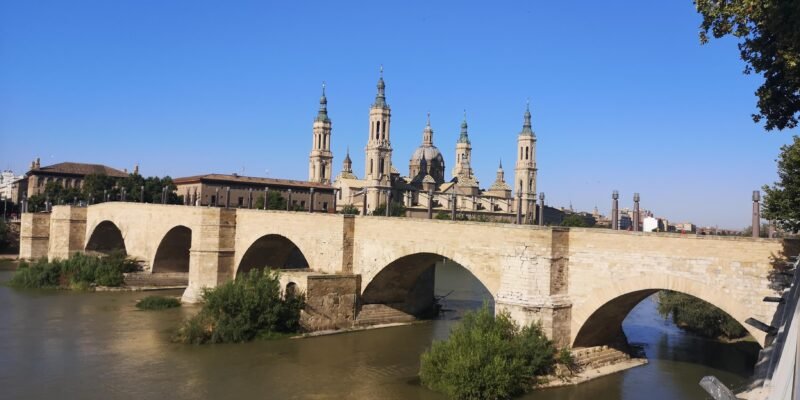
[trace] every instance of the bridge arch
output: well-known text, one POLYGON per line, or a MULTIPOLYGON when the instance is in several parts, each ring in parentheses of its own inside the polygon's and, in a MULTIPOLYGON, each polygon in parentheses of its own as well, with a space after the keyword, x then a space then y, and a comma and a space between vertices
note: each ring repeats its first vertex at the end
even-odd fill
POLYGON ((622 337, 622 322, 632 309, 640 302, 649 296, 661 290, 669 290, 690 295, 706 302, 718 308, 736 320, 763 348, 765 337, 764 333, 745 323, 746 319, 752 315, 747 306, 718 288, 690 279, 672 276, 654 276, 646 278, 629 278, 614 284, 591 292, 586 300, 580 304, 573 304, 571 329, 573 347, 587 347, 599 345, 612 345, 622 337))
POLYGON ((249 271, 255 268, 262 268, 267 267, 279 269, 300 269, 309 268, 309 263, 305 255, 295 242, 284 236, 279 234, 267 234, 260 237, 250 244, 244 254, 236 269, 235 276, 249 271))
POLYGON ((474 292, 489 296, 494 302, 494 295, 481 278, 472 269, 457 261, 434 252, 420 252, 402 256, 390 262, 378 271, 364 286, 361 297, 362 305, 375 304, 384 304, 412 315, 421 316, 431 310, 435 294, 436 282, 436 266, 442 266, 445 262, 456 265, 468 273, 480 288, 474 292))
POLYGON ((190 251, 192 239, 192 230, 184 225, 178 225, 170 229, 162 238, 155 253, 151 269, 152 273, 175 273, 179 272, 188 273, 190 262, 190 251))
POLYGON ((124 238, 122 232, 115 223, 105 219, 95 226, 85 246, 85 251, 90 252, 108 254, 114 252, 120 252, 127 255, 127 251, 124 238))

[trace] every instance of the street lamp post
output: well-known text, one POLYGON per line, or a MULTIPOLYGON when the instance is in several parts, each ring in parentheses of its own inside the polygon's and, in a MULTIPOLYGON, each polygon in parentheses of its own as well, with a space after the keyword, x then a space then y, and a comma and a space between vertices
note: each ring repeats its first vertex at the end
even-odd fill
POLYGON ((760 198, 760 191, 757 190, 752 193, 753 208, 752 209, 752 237, 756 238, 760 237, 760 219, 761 221, 760 212, 760 204, 759 206, 760 198))
POLYGON ((545 199, 545 195, 542 191, 539 195, 540 204, 539 207, 539 214, 538 225, 540 226, 544 226, 544 221, 545 199))

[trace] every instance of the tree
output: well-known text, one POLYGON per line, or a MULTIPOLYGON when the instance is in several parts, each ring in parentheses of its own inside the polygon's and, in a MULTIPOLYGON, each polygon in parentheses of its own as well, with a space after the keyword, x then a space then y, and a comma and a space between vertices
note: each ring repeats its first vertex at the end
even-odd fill
POLYGON ((348 214, 357 215, 361 212, 360 211, 357 207, 351 204, 350 204, 343 206, 343 207, 340 213, 343 214, 348 214))
MULTIPOLYGON (((391 202, 390 212, 389 216, 394 217, 406 217, 406 209, 403 203, 399 202, 391 202)), ((383 203, 374 210, 372 214, 374 216, 386 216, 386 203, 383 203)))
POLYGON ((570 227, 589 227, 584 217, 577 214, 570 214, 565 216, 561 223, 561 226, 570 227))
POLYGON ((710 33, 715 39, 730 35, 740 38, 739 47, 741 59, 747 63, 744 74, 755 72, 764 76, 764 82, 757 90, 759 113, 753 115, 754 122, 766 121, 766 130, 793 128, 797 126, 800 109, 800 8, 797 4, 797 0, 695 0, 696 8, 703 17, 700 36, 701 43, 708 43, 710 33))
MULTIPOLYGON (((268 198, 267 209, 272 210, 286 210, 286 200, 276 191, 268 191, 268 198)), ((264 209, 264 195, 259 195, 255 202, 255 209, 264 209)))
POLYGON ((772 186, 764 185, 763 189, 765 193, 763 205, 763 217, 768 220, 774 220, 780 228, 790 232, 800 232, 800 136, 794 136, 792 144, 782 146, 780 155, 777 161, 779 181, 775 182, 772 186))
POLYGON ((674 323, 681 328, 711 338, 720 338, 735 339, 747 335, 747 331, 733 318, 718 308, 706 302, 692 296, 678 292, 668 291, 659 291, 658 302, 658 312, 662 317, 667 318, 671 316, 674 323))

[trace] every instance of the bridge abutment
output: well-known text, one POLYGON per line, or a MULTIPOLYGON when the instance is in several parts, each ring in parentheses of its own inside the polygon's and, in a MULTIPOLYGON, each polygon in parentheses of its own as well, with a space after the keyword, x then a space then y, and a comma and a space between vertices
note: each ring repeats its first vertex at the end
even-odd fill
POLYGON ((46 213, 23 213, 21 217, 20 238, 20 250, 19 259, 31 260, 48 257, 50 232, 50 214, 46 213))

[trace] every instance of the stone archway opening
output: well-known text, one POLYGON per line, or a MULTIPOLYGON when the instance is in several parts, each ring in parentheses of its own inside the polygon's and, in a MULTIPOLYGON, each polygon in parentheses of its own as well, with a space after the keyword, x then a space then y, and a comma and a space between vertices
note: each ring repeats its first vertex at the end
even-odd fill
POLYGON ((190 262, 190 252, 192 237, 192 230, 185 226, 176 226, 168 231, 159 244, 152 267, 152 273, 188 273, 190 262))
POLYGON ((127 252, 123 236, 119 228, 112 221, 103 221, 95 227, 86 245, 85 250, 88 253, 104 254, 119 253, 127 256, 127 252))
MULTIPOLYGON (((494 310, 494 299, 491 293, 482 282, 465 267, 446 257, 433 253, 418 253, 399 258, 386 266, 368 283, 361 295, 361 306, 362 312, 393 315, 399 319, 403 316, 417 318, 428 318, 437 316, 442 309, 449 311, 461 311, 478 308, 485 302, 494 310)), ((359 319, 370 317, 359 315, 359 319)))
MULTIPOLYGON (((657 308, 659 301, 658 293, 669 290, 656 289, 644 289, 623 294, 603 304, 593 312, 580 328, 573 342, 573 348, 585 348, 605 345, 616 349, 628 352, 630 348, 627 336, 623 327, 623 323, 637 305, 646 301, 654 301, 657 308)), ((720 307, 688 293, 674 291, 693 300, 700 300, 695 302, 705 308, 715 311, 715 315, 724 315, 731 319, 746 332, 746 336, 752 336, 753 328, 742 323, 720 307)), ((673 319, 674 315, 670 315, 665 318, 673 319)))
POLYGON ((308 262, 304 255, 297 245, 289 239, 281 235, 274 234, 270 234, 261 237, 254 242, 246 251, 236 271, 236 277, 253 269, 271 268, 272 269, 307 269, 310 267, 308 262))

